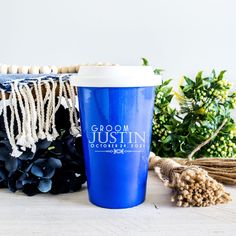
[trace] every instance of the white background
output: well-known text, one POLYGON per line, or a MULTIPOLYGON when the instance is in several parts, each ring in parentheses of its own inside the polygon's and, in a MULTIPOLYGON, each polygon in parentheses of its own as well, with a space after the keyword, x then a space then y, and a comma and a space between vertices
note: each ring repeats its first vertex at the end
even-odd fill
POLYGON ((164 78, 173 78, 176 82, 182 74, 194 76, 200 69, 209 72, 214 68, 218 70, 224 69, 228 70, 227 77, 232 83, 236 77, 236 0, 115 0, 11 0, 0 0, 0 20, 1 24, 0 43, 0 62, 10 64, 48 64, 65 65, 102 61, 130 65, 139 65, 141 56, 149 59, 152 65, 165 69, 164 78))

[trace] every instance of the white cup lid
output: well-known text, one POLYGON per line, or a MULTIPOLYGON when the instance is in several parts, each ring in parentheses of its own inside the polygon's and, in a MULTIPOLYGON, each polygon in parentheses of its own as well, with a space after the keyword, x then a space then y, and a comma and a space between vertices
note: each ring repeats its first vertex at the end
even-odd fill
POLYGON ((82 87, 143 87, 156 86, 161 83, 161 75, 155 75, 152 67, 148 66, 81 66, 79 72, 71 77, 70 81, 73 86, 82 87))

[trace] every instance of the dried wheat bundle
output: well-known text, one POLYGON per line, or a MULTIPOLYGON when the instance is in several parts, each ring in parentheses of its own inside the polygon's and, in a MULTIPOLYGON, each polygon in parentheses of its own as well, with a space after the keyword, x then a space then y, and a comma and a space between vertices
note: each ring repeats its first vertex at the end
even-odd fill
POLYGON ((231 200, 229 193, 225 192, 224 186, 208 175, 207 171, 197 166, 192 166, 182 165, 171 159, 160 159, 158 162, 159 167, 155 165, 154 170, 165 185, 173 189, 173 194, 170 200, 175 203, 179 207, 187 207, 191 206, 202 207, 206 207, 212 205, 221 204, 226 203, 231 200))
POLYGON ((221 203, 226 203, 231 200, 230 195, 224 191, 224 186, 220 183, 229 184, 236 184, 236 159, 228 158, 202 158, 193 160, 194 154, 198 151, 218 134, 228 120, 224 120, 214 134, 194 149, 186 159, 174 157, 161 158, 152 153, 150 154, 149 165, 149 169, 154 169, 154 170, 162 181, 168 186, 172 188, 174 193, 171 200, 178 206, 188 207, 189 206, 206 206, 215 205, 221 203))

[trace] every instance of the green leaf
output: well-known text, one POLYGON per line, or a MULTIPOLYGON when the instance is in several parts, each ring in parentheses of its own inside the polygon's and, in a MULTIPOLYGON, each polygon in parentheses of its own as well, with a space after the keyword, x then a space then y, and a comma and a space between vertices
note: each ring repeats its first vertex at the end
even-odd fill
POLYGON ((196 129, 195 125, 190 125, 189 127, 189 131, 192 133, 193 133, 197 130, 196 129))
POLYGON ((187 84, 191 85, 195 85, 195 82, 188 78, 189 77, 184 76, 184 80, 185 80, 187 84))
POLYGON ((184 76, 184 78, 187 84, 190 85, 195 85, 195 82, 188 78, 189 77, 184 76))
POLYGON ((152 144, 155 148, 157 145, 155 141, 153 139, 152 144))
POLYGON ((224 76, 224 75, 226 72, 226 70, 223 70, 223 72, 222 70, 218 76, 218 80, 222 80, 224 76))
POLYGON ((172 87, 164 87, 160 90, 166 94, 168 94, 172 91, 172 87))
POLYGON ((200 71, 200 73, 199 71, 196 77, 196 85, 197 87, 201 85, 203 82, 202 77, 202 73, 204 72, 200 71))
POLYGON ((154 107, 154 113, 156 116, 159 112, 159 109, 156 107, 154 107))
POLYGON ((174 129, 173 125, 164 125, 165 128, 170 131, 173 131, 173 127, 174 129))
POLYGON ((223 129, 224 132, 230 132, 230 131, 235 129, 235 124, 231 123, 230 123, 226 125, 225 126, 223 129))
POLYGON ((170 142, 172 140, 171 135, 168 136, 161 142, 165 144, 170 142))
POLYGON ((197 79, 201 79, 202 77, 202 75, 203 71, 199 71, 196 77, 196 81, 197 79))
POLYGON ((166 95, 166 100, 170 103, 174 95, 168 95, 167 97, 166 95))
POLYGON ((193 89, 193 85, 187 85, 183 87, 182 91, 185 93, 192 90, 193 89))
POLYGON ((157 75, 161 75, 161 73, 165 70, 156 68, 154 71, 154 74, 157 75))
POLYGON ((143 66, 149 66, 149 63, 147 59, 145 58, 141 58, 142 62, 143 62, 143 66))
POLYGON ((172 80, 173 79, 170 79, 163 82, 162 80, 162 86, 165 86, 169 84, 172 80))
POLYGON ((164 122, 165 116, 163 115, 162 114, 159 118, 159 120, 164 122))
POLYGON ((216 77, 216 73, 214 68, 212 71, 212 75, 214 79, 216 77))
POLYGON ((206 120, 205 120, 201 122, 202 126, 209 128, 207 129, 212 129, 213 127, 213 126, 210 121, 206 120))

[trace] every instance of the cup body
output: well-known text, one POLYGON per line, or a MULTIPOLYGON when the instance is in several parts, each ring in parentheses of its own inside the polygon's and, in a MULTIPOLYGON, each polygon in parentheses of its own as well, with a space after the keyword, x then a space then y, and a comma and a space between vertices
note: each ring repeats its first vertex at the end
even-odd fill
POLYGON ((147 87, 78 87, 79 105, 82 132, 82 136, 88 187, 89 201, 96 205, 107 208, 127 208, 140 204, 145 200, 146 186, 148 171, 148 160, 149 156, 152 131, 152 124, 155 89, 154 85, 147 87))

